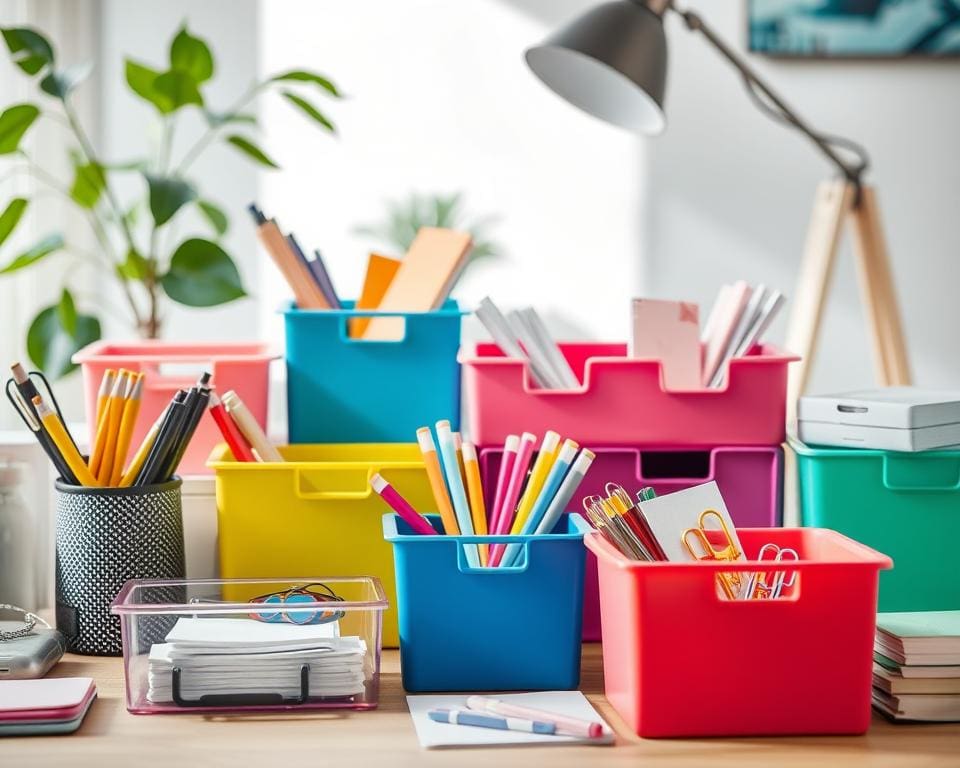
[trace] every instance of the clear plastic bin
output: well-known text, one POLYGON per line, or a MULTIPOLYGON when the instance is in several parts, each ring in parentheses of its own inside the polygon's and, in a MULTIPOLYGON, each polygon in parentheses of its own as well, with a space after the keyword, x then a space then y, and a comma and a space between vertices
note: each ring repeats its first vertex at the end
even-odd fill
POLYGON ((376 578, 317 578, 286 579, 182 580, 133 580, 126 582, 110 608, 120 617, 122 637, 127 710, 136 714, 183 713, 248 710, 373 709, 378 703, 382 613, 388 605, 381 584, 376 578), (203 665, 171 653, 167 642, 173 629, 211 634, 206 623, 222 622, 212 633, 220 643, 224 638, 250 636, 237 622, 250 622, 249 631, 265 630, 270 624, 290 631, 289 642, 297 642, 300 630, 323 634, 337 654, 326 652, 290 660, 238 658, 227 659, 230 672, 216 666, 224 661, 205 655, 203 665), (297 602, 253 602, 258 598, 309 585, 314 594, 330 590, 341 600, 297 602), (198 676, 216 678, 215 692, 198 691, 198 676), (261 664, 280 664, 269 669, 270 679, 283 679, 278 690, 264 680, 261 664), (311 624, 318 611, 325 611, 326 621, 311 624), (245 664, 251 665, 237 674, 232 670, 245 664), (232 600, 224 600, 224 591, 230 591, 232 600))

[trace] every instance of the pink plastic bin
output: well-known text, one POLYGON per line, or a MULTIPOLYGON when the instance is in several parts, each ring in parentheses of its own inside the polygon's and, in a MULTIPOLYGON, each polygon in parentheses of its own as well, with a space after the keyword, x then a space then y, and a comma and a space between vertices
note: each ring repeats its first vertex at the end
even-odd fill
MULTIPOLYGON (((597 456, 570 505, 570 511, 582 512, 582 499, 592 495, 603 495, 605 485, 610 482, 618 483, 634 498, 641 487, 652 486, 659 495, 665 495, 713 480, 717 482, 735 525, 739 527, 774 527, 782 524, 783 450, 779 447, 719 447, 701 450, 588 446, 597 456)), ((600 641, 601 627, 597 564, 593 553, 587 553, 584 592, 583 640, 600 641)), ((492 503, 502 457, 502 448, 485 448, 480 451, 479 462, 488 508, 492 503)))
MULTIPOLYGON (((269 363, 278 356, 266 344, 225 342, 175 343, 157 340, 122 343, 96 342, 74 354, 73 361, 81 366, 84 385, 87 418, 92 445, 96 430, 95 419, 97 396, 104 370, 122 368, 145 373, 142 404, 131 444, 131 455, 178 389, 192 387, 202 370, 212 372, 212 383, 220 394, 234 389, 261 425, 266 426, 268 401, 269 363)), ((178 475, 212 474, 205 461, 215 446, 222 441, 221 433, 209 413, 205 413, 179 467, 178 475)))
POLYGON ((829 529, 737 529, 745 552, 754 558, 766 542, 796 549, 802 560, 771 569, 770 563, 736 566, 739 571, 795 571, 799 580, 785 597, 773 600, 730 601, 719 597, 714 575, 731 570, 730 563, 638 562, 627 560, 594 532, 585 536, 585 544, 599 561, 605 691, 608 700, 630 727, 643 737, 675 737, 815 734, 862 734, 868 729, 871 716, 872 657, 880 570, 892 567, 891 559, 829 529))
POLYGON ((470 434, 476 445, 499 444, 522 423, 528 431, 541 434, 550 428, 585 445, 671 445, 694 446, 737 445, 778 445, 785 440, 787 365, 798 358, 768 345, 756 347, 750 355, 732 360, 726 385, 720 389, 668 391, 663 383, 660 360, 627 358, 625 344, 571 343, 559 345, 582 385, 575 390, 544 390, 533 387, 525 362, 504 356, 497 344, 484 343, 460 350, 470 434))

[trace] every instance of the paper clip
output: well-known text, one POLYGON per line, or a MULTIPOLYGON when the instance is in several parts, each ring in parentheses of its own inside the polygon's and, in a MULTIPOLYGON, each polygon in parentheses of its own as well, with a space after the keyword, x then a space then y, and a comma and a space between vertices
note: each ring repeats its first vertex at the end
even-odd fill
POLYGON ((614 505, 619 513, 624 514, 633 509, 635 505, 632 499, 622 486, 612 482, 608 482, 605 487, 605 491, 608 497, 608 501, 614 505))
MULTIPOLYGON (((736 545, 721 515, 714 510, 708 508, 699 515, 697 528, 688 528, 681 535, 682 544, 693 558, 702 561, 737 561, 742 554, 736 545), (719 548, 715 548, 706 535, 708 530, 721 532, 725 543, 719 548), (714 519, 718 522, 719 528, 707 528, 707 522, 714 519), (699 553, 691 540, 691 536, 701 551, 699 553)), ((738 599, 743 585, 742 573, 721 573, 716 576, 723 591, 730 600, 738 599)))
MULTIPOLYGON (((784 588, 792 587, 796 580, 797 572, 776 571, 771 584, 767 582, 768 572, 755 572, 750 575, 746 591, 747 599, 776 599, 780 597, 784 588)), ((793 548, 782 548, 773 543, 768 543, 762 546, 756 560, 761 561, 768 561, 781 562, 785 559, 792 561, 800 560, 798 553, 793 548)))

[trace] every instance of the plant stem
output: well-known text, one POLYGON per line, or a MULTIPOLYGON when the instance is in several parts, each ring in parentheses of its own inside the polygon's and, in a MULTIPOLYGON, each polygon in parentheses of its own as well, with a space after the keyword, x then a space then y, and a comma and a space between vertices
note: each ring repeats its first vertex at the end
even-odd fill
POLYGON ((164 116, 162 126, 162 134, 160 152, 158 158, 158 163, 157 172, 162 176, 166 175, 169 165, 171 156, 175 123, 170 116, 164 116))
MULTIPOLYGON (((185 154, 176 168, 174 175, 179 176, 193 163, 215 137, 223 125, 210 126, 185 154)), ((269 85, 270 81, 255 83, 244 92, 234 105, 227 110, 226 114, 233 114, 237 112, 256 96, 261 90, 269 85)))

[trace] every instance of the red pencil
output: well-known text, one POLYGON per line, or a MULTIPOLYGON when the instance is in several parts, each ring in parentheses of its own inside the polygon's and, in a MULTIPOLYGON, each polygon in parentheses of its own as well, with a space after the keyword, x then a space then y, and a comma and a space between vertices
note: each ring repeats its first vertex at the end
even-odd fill
POLYGON ((209 402, 209 409, 232 453, 236 461, 243 462, 253 462, 257 460, 250 446, 237 425, 215 393, 211 392, 209 402))

